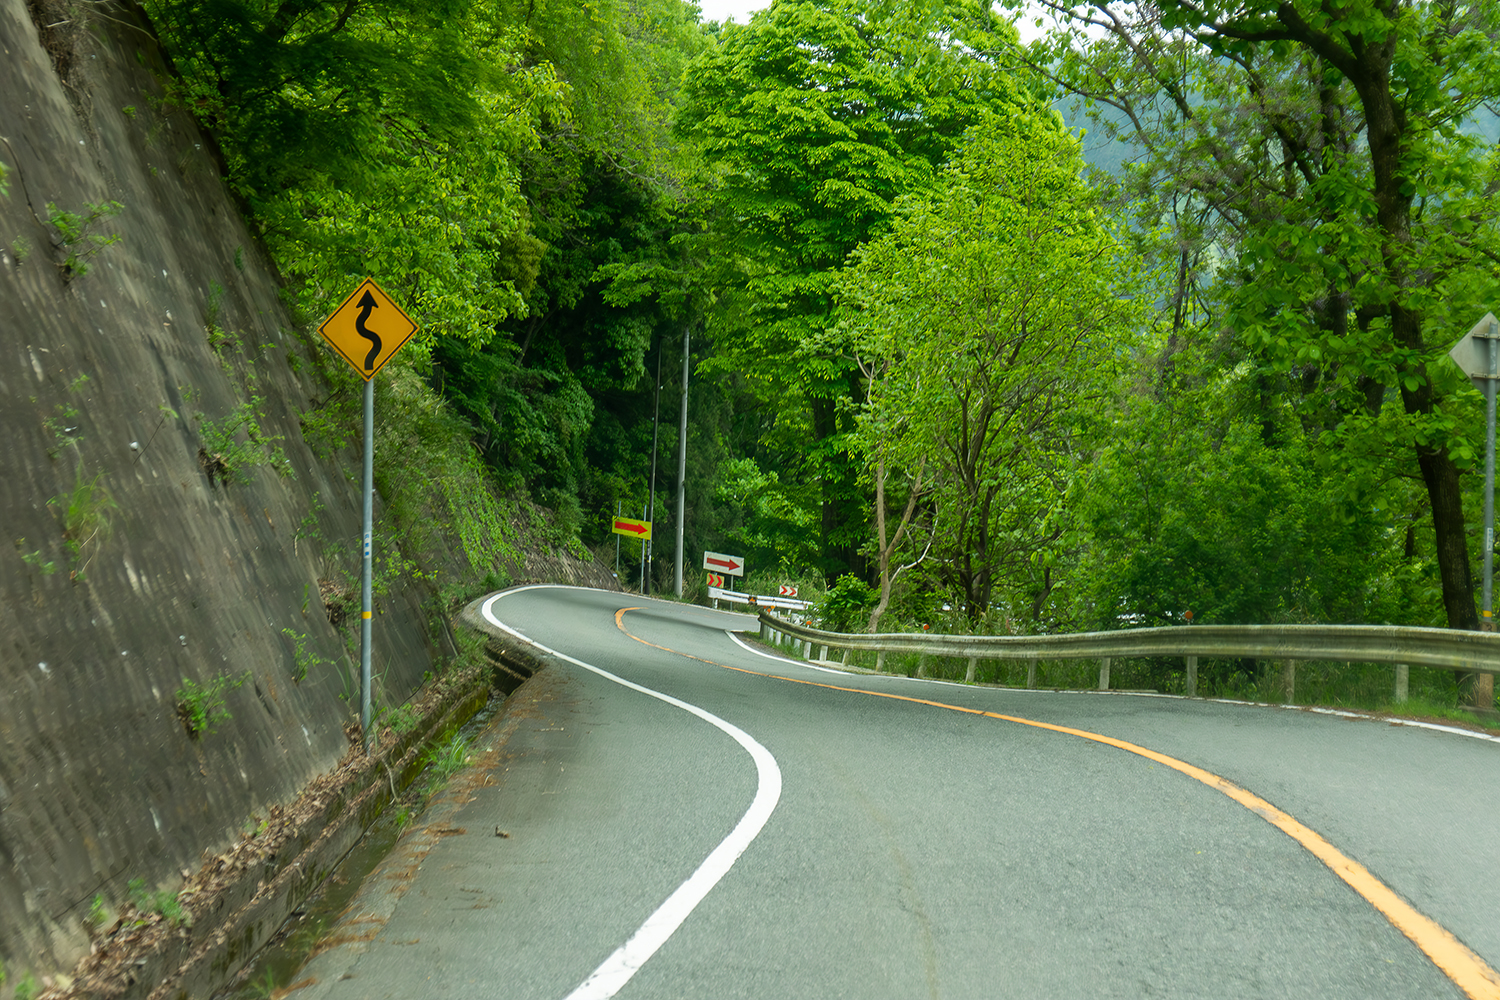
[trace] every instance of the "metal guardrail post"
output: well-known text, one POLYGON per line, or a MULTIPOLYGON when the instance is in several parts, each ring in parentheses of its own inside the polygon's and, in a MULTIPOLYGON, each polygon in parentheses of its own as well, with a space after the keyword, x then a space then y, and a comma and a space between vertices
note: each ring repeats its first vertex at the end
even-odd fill
POLYGON ((1027 659, 1027 676, 1026 687, 1033 690, 1036 686, 1037 658, 1033 656, 1027 659))
POLYGON ((1110 669, 1111 661, 1109 657, 1105 657, 1100 659, 1099 676, 1099 691, 1107 691, 1110 689, 1110 669))
POLYGON ((1404 663, 1397 663, 1395 673, 1395 681, 1394 702, 1403 703, 1408 700, 1409 676, 1409 665, 1404 663))
POLYGON ((977 666, 977 657, 971 656, 968 661, 965 680, 966 682, 971 683, 975 682, 977 666))
POLYGON ((1186 696, 1191 697, 1196 697, 1197 691, 1197 662, 1198 658, 1195 656, 1186 656, 1186 696))
POLYGON ((848 648, 843 649, 842 664, 847 667, 849 665, 852 653, 852 649, 848 648))
POLYGON ((1297 661, 1293 659, 1287 659, 1284 663, 1285 704, 1295 705, 1295 685, 1297 661))
POLYGON ((877 661, 876 668, 877 672, 884 672, 885 657, 886 653, 884 649, 877 650, 877 661))

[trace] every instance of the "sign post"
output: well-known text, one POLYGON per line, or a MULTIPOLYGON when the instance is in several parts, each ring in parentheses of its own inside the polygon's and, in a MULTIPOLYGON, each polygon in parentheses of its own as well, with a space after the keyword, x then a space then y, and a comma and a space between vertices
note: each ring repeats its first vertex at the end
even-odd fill
POLYGON ((1484 391, 1486 403, 1486 457, 1484 491, 1484 560, 1481 629, 1487 632, 1495 631, 1493 612, 1494 493, 1496 456, 1496 382, 1500 375, 1500 325, 1493 313, 1488 313, 1450 350, 1449 355, 1477 387, 1484 391))
POLYGON ((363 749, 367 755, 371 745, 371 625, 373 610, 372 590, 373 470, 373 380, 374 376, 416 332, 419 326, 371 279, 367 277, 320 326, 319 332, 364 381, 363 410, 364 417, 362 499, 363 504, 361 594, 361 725, 363 749))

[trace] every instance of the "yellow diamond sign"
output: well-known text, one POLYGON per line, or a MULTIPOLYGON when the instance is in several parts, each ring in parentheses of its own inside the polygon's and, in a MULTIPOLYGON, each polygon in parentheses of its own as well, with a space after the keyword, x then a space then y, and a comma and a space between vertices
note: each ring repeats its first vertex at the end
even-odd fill
POLYGON ((369 277, 362 283, 319 328, 320 333, 363 379, 370 380, 390 358, 394 356, 418 329, 418 325, 369 277))

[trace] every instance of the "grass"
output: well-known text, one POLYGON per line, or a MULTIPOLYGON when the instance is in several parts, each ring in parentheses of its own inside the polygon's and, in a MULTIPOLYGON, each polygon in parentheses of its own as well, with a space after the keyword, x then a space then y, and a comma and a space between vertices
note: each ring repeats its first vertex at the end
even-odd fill
POLYGON ((455 733, 446 741, 429 748, 422 756, 423 762, 427 765, 426 776, 421 793, 423 797, 430 796, 468 763, 470 759, 469 754, 470 742, 459 733, 455 733))
POLYGON ((108 538, 112 529, 112 516, 119 508, 108 489, 103 484, 103 472, 88 479, 81 465, 77 471, 75 485, 72 491, 52 499, 48 504, 62 512, 63 537, 74 558, 73 579, 83 579, 89 558, 84 556, 84 550, 92 542, 102 542, 108 538))

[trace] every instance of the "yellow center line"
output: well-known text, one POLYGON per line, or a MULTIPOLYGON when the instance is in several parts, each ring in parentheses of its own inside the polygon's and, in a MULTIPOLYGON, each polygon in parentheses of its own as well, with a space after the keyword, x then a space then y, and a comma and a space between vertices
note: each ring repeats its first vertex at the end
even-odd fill
POLYGON ((1164 765, 1217 790, 1258 815, 1299 843, 1372 905, 1417 947, 1472 1000, 1500 1000, 1500 974, 1445 928, 1410 905, 1364 867, 1338 850, 1318 833, 1265 800, 1221 776, 1140 745, 1083 730, 911 696, 861 689, 790 677, 728 665, 661 646, 634 635, 623 624, 624 613, 641 608, 628 608, 617 611, 614 619, 621 632, 644 645, 721 668, 762 677, 833 690, 914 703, 957 712, 981 716, 1060 733, 1108 745, 1164 765))

